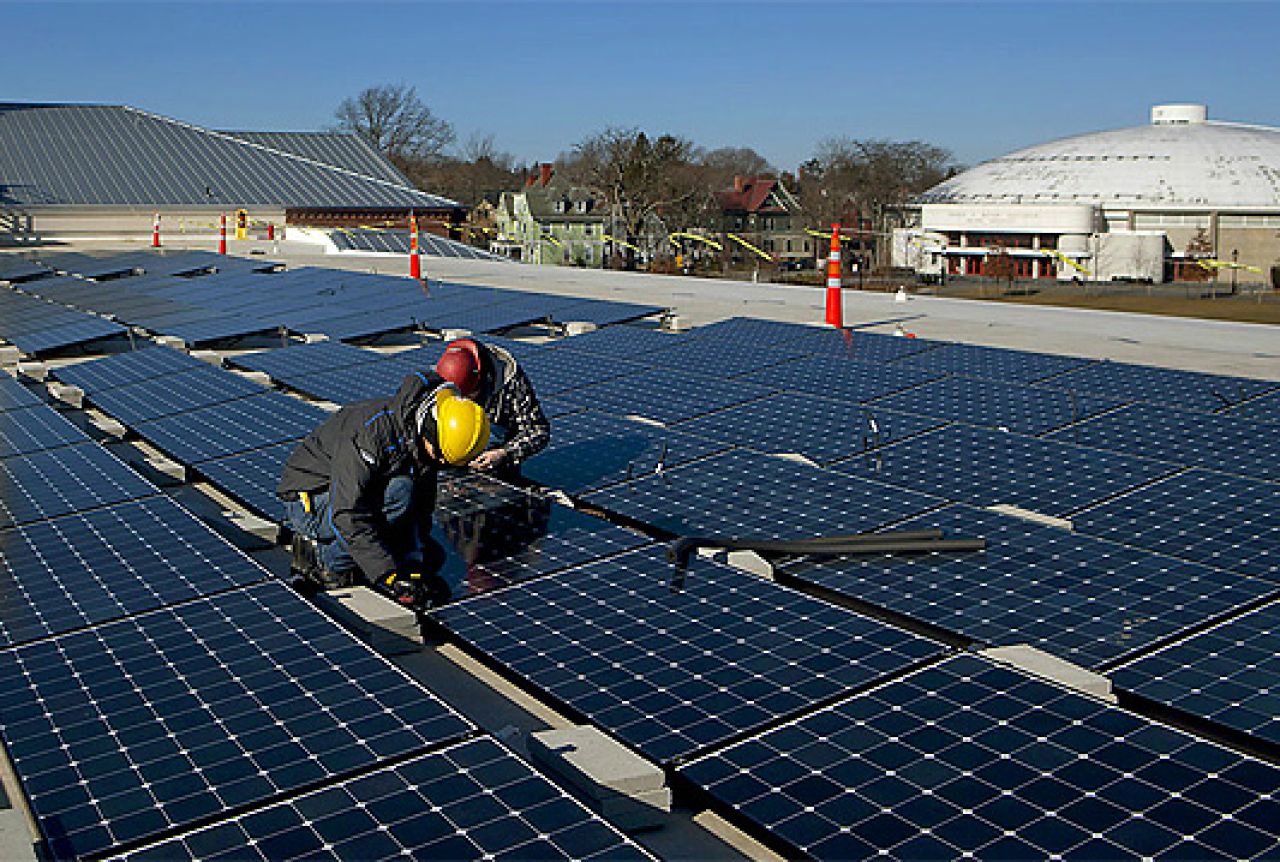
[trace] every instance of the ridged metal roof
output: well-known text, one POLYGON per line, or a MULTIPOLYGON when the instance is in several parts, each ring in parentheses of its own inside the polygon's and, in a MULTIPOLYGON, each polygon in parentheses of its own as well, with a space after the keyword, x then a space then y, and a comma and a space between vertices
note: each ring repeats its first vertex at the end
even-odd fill
POLYGON ((1139 207, 1157 209, 1204 208, 1280 209, 1280 129, 1223 122, 1192 122, 1176 124, 1154 123, 1150 125, 1080 135, 1033 146, 984 163, 933 188, 918 197, 921 203, 1095 203, 1107 208, 1139 207))
POLYGON ((271 206, 326 209, 434 208, 459 206, 454 202, 386 179, 377 178, 125 106, 0 104, 0 205, 32 207, 74 205, 97 206, 190 206, 235 207, 271 206))
POLYGON ((225 133, 242 140, 384 181, 410 186, 410 182, 392 163, 359 136, 345 132, 293 132, 229 131, 225 133))

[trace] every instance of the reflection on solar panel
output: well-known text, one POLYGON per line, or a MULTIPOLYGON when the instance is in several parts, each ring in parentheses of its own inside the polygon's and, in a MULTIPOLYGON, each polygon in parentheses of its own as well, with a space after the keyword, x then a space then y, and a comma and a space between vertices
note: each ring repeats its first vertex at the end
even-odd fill
POLYGON ((709 533, 738 538, 788 539, 853 533, 870 530, 943 504, 941 499, 768 456, 736 450, 587 495, 587 502, 677 535, 701 535, 709 533))
POLYGON ((0 487, 5 491, 0 496, 0 528, 29 523, 159 493, 158 489, 96 443, 84 443, 0 460, 0 487))
POLYGON ((904 357, 945 346, 945 342, 899 337, 850 329, 843 330, 827 328, 818 330, 812 335, 788 341, 785 346, 790 349, 800 350, 806 353, 869 362, 890 362, 904 357))
POLYGON ((127 385, 160 376, 197 368, 205 364, 188 353, 164 347, 149 347, 139 350, 116 354, 102 359, 51 369, 52 376, 64 383, 78 387, 88 395, 114 387, 127 385))
POLYGON ((774 348, 729 342, 721 343, 712 338, 691 338, 632 359, 660 365, 666 368, 678 368, 694 370, 699 374, 720 378, 729 378, 751 373, 805 356, 803 352, 787 346, 774 348))
POLYGON ((265 373, 273 379, 281 380, 379 360, 383 356, 372 351, 334 341, 323 341, 307 344, 291 345, 287 347, 231 357, 229 363, 238 368, 265 373))
POLYGON ((128 855, 131 861, 228 858, 274 860, 287 858, 380 859, 509 859, 642 860, 651 857, 491 739, 479 738, 231 819, 128 855))
POLYGON ((611 357, 636 358, 645 354, 683 343, 689 336, 633 326, 606 326, 589 332, 573 335, 547 346, 552 349, 567 349, 590 353, 596 353, 611 357))
MULTIPOLYGON (((999 381, 958 377, 951 377, 876 400, 873 405, 905 410, 985 427, 998 428, 1024 434, 1037 435, 1081 420, 1086 417, 1118 407, 1125 403, 1117 400, 1037 388, 999 381)), ((928 356, 942 351, 931 351, 928 356)))
POLYGON ((951 499, 983 506, 1006 504, 1057 517, 1065 515, 1176 471, 1176 465, 992 430, 952 425, 831 466, 836 470, 908 488, 928 491, 951 499))
POLYGON ((842 356, 810 356, 773 366, 761 371, 737 378, 742 381, 774 386, 776 388, 858 403, 895 392, 911 389, 929 381, 941 379, 938 373, 899 365, 851 360, 842 356))
POLYGON ((46 402, 18 381, 6 373, 0 372, 0 413, 30 407, 45 406, 46 402))
POLYGON ((1130 492, 1072 516, 1074 527, 1081 532, 1219 567, 1280 581, 1280 485, 1193 469, 1130 492))
POLYGON ((946 421, 817 396, 783 393, 678 423, 675 428, 708 438, 773 454, 798 454, 822 465, 944 425, 946 421))
POLYGON ((1111 451, 1156 458, 1175 463, 1198 466, 1275 481, 1280 478, 1280 438, 1271 424, 1252 422, 1227 415, 1211 415, 1146 404, 1135 404, 1055 433, 1052 437, 1111 451))
POLYGON ((204 461, 199 464, 199 472, 211 483, 235 499, 248 506, 260 515, 272 520, 278 520, 282 514, 282 504, 275 492, 285 462, 297 444, 293 441, 217 459, 204 461))
POLYGON ((6 646, 52 635, 262 580, 268 573, 169 499, 157 496, 0 532, 0 581, 8 598, 0 611, 0 644, 6 646))
POLYGON ((0 457, 27 454, 82 442, 88 442, 87 436, 52 408, 43 405, 12 411, 0 411, 0 457))
POLYGON ((902 364, 956 374, 1014 382, 1030 383, 1094 364, 1094 360, 1042 353, 957 343, 952 343, 902 359, 902 364))
POLYGON ((59 858, 98 853, 394 757, 457 738, 470 730, 468 723, 282 585, 270 582, 42 641, 0 654, 0 676, 6 696, 0 703, 0 730, 53 855, 59 858))
POLYGON ((661 548, 645 548, 442 608, 435 617, 471 646, 650 757, 664 762, 681 757, 941 652, 937 644, 713 562, 693 560, 681 591, 669 586, 671 566, 661 548))
POLYGON ((434 515, 441 544, 453 550, 440 573, 458 598, 479 594, 647 544, 647 538, 556 503, 534 491, 516 488, 485 475, 475 475, 441 485, 434 515))
POLYGON ((839 558, 790 562, 781 569, 789 577, 889 609, 989 645, 1030 644, 1079 665, 1096 668, 1186 628, 1206 622, 1273 593, 1277 586, 1221 571, 964 506, 952 506, 895 526, 905 529, 940 528, 947 537, 978 536, 986 539, 986 551, 915 556, 839 558))
POLYGON ((1226 414, 1236 418, 1254 421, 1280 423, 1280 393, 1273 393, 1249 401, 1229 409, 1226 414))
POLYGON ((553 423, 551 440, 548 447, 525 463, 522 468, 525 476, 545 486, 576 494, 652 473, 727 450, 729 445, 687 434, 592 411, 579 411, 566 415, 559 415, 553 423))
MULTIPOLYGON (((406 229, 392 230, 340 229, 329 232, 331 238, 338 250, 403 254, 409 254, 409 233, 406 229)), ((426 233, 419 233, 419 248, 421 253, 428 256, 498 261, 507 262, 507 258, 498 256, 466 244, 426 233)))
POLYGON ((89 397, 93 404, 107 414, 130 427, 152 420, 267 392, 262 386, 230 372, 207 365, 193 369, 95 393, 89 397))
POLYGON ((1275 744, 1280 744, 1280 689, 1274 683, 1280 671, 1280 605, 1271 604, 1144 657, 1111 673, 1116 685, 1151 699, 1217 722, 1275 744))
POLYGON ((1040 384, 1044 386, 1149 402, 1186 409, 1212 412, 1276 388, 1277 383, 1252 379, 1113 362, 1101 362, 1076 370, 1040 384))
POLYGON ((672 424, 734 405, 743 404, 775 393, 778 388, 733 381, 727 381, 665 368, 650 370, 563 392, 562 397, 566 402, 618 415, 634 415, 666 424, 672 424))
POLYGON ((1080 695, 970 656, 961 655, 743 742, 680 770, 746 819, 791 845, 791 855, 822 859, 893 858, 1015 858, 1254 858, 1276 854, 1277 827, 1270 795, 1280 788, 1280 769, 1080 695))
POLYGON ((203 461, 301 438, 323 422, 329 416, 325 411, 276 392, 268 392, 140 424, 136 429, 139 434, 184 464, 197 464, 203 461))
POLYGON ((96 340, 125 332, 123 327, 106 319, 52 303, 36 297, 0 289, 0 336, 16 345, 21 352, 31 356, 96 340))

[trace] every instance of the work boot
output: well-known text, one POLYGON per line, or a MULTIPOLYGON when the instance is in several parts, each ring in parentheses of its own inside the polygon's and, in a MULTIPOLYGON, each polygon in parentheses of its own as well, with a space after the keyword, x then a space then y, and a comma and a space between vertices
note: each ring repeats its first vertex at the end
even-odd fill
POLYGON ((303 578, 316 584, 325 590, 338 589, 351 586, 353 580, 350 573, 329 571, 320 561, 318 541, 313 538, 299 534, 294 534, 291 544, 291 570, 303 578))

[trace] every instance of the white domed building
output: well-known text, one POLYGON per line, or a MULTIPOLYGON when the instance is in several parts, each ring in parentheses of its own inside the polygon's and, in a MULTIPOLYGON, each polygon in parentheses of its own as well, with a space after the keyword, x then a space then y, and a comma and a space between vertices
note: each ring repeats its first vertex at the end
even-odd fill
POLYGON ((926 273, 981 274, 992 252, 1008 251, 1019 277, 1098 280, 1135 279, 1159 281, 1183 277, 1190 268, 1224 273, 1235 270, 1240 283, 1269 281, 1272 267, 1280 263, 1280 128, 1209 121, 1205 105, 1155 105, 1149 125, 1080 135, 1023 149, 974 167, 920 195, 908 216, 913 227, 895 232, 895 262, 926 273))

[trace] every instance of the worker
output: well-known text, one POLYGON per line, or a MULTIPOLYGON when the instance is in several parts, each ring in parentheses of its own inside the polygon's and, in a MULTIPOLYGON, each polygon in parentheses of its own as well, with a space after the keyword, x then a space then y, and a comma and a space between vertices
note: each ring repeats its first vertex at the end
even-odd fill
POLYGON ((550 426, 543 412, 530 380, 509 351, 495 344, 485 344, 469 337, 448 342, 436 366, 437 374, 457 387, 463 395, 482 405, 491 422, 502 429, 504 436, 501 444, 487 450, 470 463, 473 468, 488 471, 499 477, 517 475, 521 463, 547 446, 550 439, 550 426))
POLYGON ((441 464, 466 465, 486 448, 490 424, 478 403, 464 399, 457 388, 432 372, 416 372, 407 376, 393 398, 361 401, 343 407, 307 436, 288 457, 276 492, 284 502, 287 523, 294 532, 293 569, 326 589, 351 586, 362 577, 404 605, 423 609, 448 599, 448 589, 437 575, 445 553, 430 537, 437 473, 441 464))

